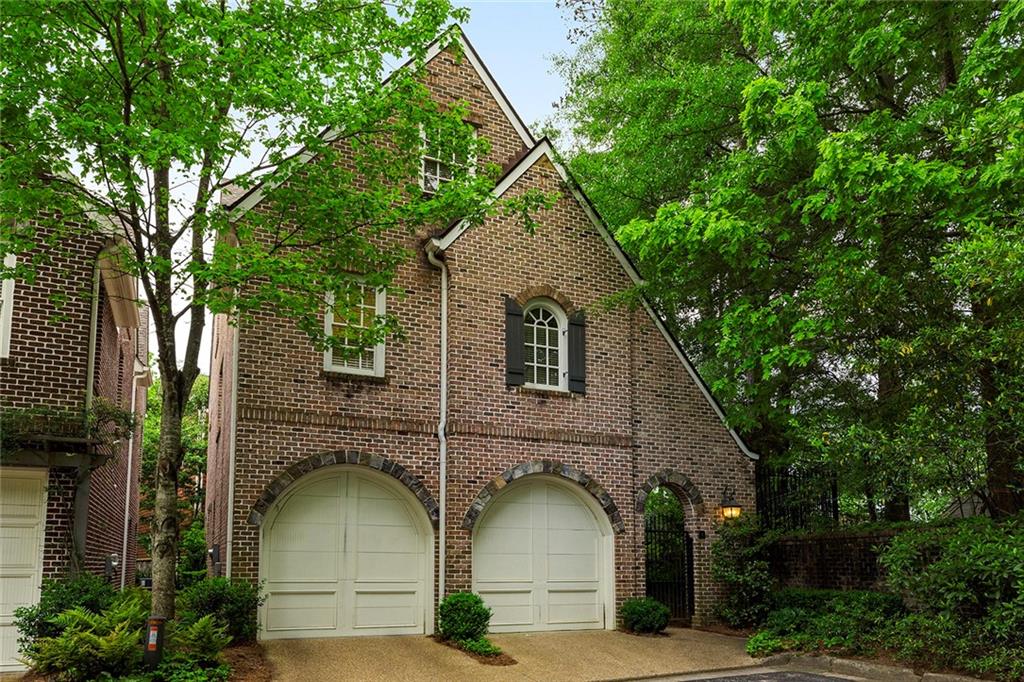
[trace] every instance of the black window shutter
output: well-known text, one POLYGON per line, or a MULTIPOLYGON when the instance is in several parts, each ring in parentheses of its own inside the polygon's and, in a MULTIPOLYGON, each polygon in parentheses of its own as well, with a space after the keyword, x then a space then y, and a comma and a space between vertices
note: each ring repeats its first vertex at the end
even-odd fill
POLYGON ((523 311, 520 305, 513 298, 505 296, 506 324, 505 332, 506 350, 506 382, 508 386, 523 385, 525 381, 523 311))
POLYGON ((569 317, 568 330, 568 387, 571 392, 582 394, 586 392, 586 347, 585 334, 586 326, 585 315, 583 311, 578 311, 569 317))

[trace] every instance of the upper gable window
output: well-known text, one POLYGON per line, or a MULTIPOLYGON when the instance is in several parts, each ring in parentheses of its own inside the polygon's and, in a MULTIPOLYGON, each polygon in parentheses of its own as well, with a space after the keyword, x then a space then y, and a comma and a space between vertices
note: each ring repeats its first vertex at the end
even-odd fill
POLYGON ((542 300, 529 303, 523 312, 524 338, 524 375, 525 385, 529 387, 565 390, 567 385, 567 319, 561 308, 552 302, 542 300))
MULTIPOLYGON (((473 159, 458 158, 457 154, 449 149, 445 149, 443 145, 423 132, 424 151, 422 162, 420 180, 423 191, 430 194, 435 193, 443 184, 452 180, 455 175, 455 169, 462 165, 467 166, 470 173, 474 171, 474 163, 473 159)), ((473 127, 472 136, 476 138, 476 129, 473 127)))
MULTIPOLYGON (((335 315, 335 296, 329 296, 327 309, 325 315, 325 332, 327 336, 344 336, 346 328, 369 329, 377 318, 385 315, 386 296, 383 289, 376 289, 366 284, 359 284, 348 294, 350 298, 343 310, 347 311, 347 317, 335 315)), ((324 370, 359 375, 384 377, 384 357, 385 345, 383 341, 369 348, 361 347, 345 338, 340 345, 345 349, 352 349, 346 353, 329 347, 324 351, 324 370)))
MULTIPOLYGON (((12 328, 12 319, 14 299, 14 280, 10 278, 0 281, 0 358, 9 357, 10 344, 12 328)), ((8 254, 4 259, 4 267, 13 268, 16 263, 16 255, 8 254)))

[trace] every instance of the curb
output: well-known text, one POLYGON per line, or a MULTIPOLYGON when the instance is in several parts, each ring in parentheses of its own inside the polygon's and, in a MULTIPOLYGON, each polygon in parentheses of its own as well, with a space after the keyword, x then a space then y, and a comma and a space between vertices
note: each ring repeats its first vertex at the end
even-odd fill
POLYGON ((883 682, 982 682, 977 678, 959 675, 931 672, 920 674, 911 669, 855 659, 847 659, 824 655, 815 655, 784 653, 761 659, 762 666, 786 666, 809 672, 829 672, 883 682))

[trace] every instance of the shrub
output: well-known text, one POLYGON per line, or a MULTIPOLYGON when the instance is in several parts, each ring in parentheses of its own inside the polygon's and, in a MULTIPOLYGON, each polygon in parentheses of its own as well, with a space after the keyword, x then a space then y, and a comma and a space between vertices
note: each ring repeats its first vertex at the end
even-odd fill
POLYGON ((750 656, 757 657, 763 657, 775 653, 784 649, 782 640, 769 631, 763 631, 755 634, 746 642, 746 651, 750 656))
POLYGON ((176 585, 178 589, 185 589, 206 578, 207 574, 206 560, 207 552, 203 520, 201 516, 194 518, 191 524, 182 534, 179 546, 179 556, 176 566, 176 585))
POLYGON ((172 659, 166 661, 159 666, 152 676, 153 682, 226 682, 229 678, 231 670, 228 665, 219 665, 215 667, 203 667, 198 662, 191 660, 172 659))
POLYGON ((495 656, 501 654, 502 650, 491 642, 486 636, 481 636, 475 639, 461 640, 457 642, 459 647, 468 652, 483 656, 495 656))
POLYGON ((148 613, 148 603, 140 593, 131 591, 116 599, 112 605, 101 613, 96 613, 83 607, 72 608, 54 617, 51 621, 60 634, 39 638, 26 648, 25 657, 35 672, 51 676, 60 682, 74 682, 106 676, 118 677, 129 674, 139 666, 142 656, 141 641, 144 623, 148 613))
POLYGON ((645 633, 660 633, 667 627, 670 616, 670 611, 668 607, 655 599, 649 597, 626 599, 620 608, 619 613, 625 628, 630 632, 645 633))
POLYGON ((489 622, 492 612, 478 595, 468 592, 449 594, 440 604, 438 610, 438 632, 443 639, 461 642, 477 640, 481 638, 487 633, 489 622))
POLYGON ((751 514, 723 524, 711 548, 711 576, 725 587, 725 593, 715 608, 715 614, 732 627, 745 627, 761 623, 767 615, 771 583, 769 564, 767 559, 769 547, 775 536, 762 532, 756 516, 751 514))
POLYGON ((232 639, 227 633, 227 626, 218 622, 213 615, 207 614, 190 625, 177 627, 174 631, 172 645, 176 655, 187 656, 189 660, 196 661, 201 665, 214 666, 220 663, 220 652, 229 645, 232 639))
POLYGON ((247 642, 255 640, 258 630, 256 611, 264 600, 259 587, 245 581, 230 581, 225 578, 213 578, 200 581, 180 592, 178 596, 178 618, 181 625, 188 627, 200 620, 203 616, 212 615, 221 623, 227 625, 227 634, 237 643, 247 642))
POLYGON ((48 637, 55 637, 60 634, 60 628, 51 621, 64 612, 75 607, 81 607, 95 613, 101 612, 113 603, 118 593, 110 583, 100 577, 88 573, 77 576, 57 579, 45 579, 42 584, 40 598, 37 605, 15 609, 14 623, 19 632, 19 648, 23 653, 37 638, 48 637))

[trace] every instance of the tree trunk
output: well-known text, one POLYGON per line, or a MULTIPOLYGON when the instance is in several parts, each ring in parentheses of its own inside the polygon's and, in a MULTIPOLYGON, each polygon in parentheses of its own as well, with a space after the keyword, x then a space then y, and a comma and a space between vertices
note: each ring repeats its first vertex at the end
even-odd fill
POLYGON ((181 430, 183 403, 179 398, 177 371, 169 376, 163 373, 161 378, 162 396, 161 428, 156 473, 154 509, 152 536, 152 613, 169 619, 174 617, 175 581, 179 529, 178 506, 178 478, 182 455, 181 448, 181 430))
POLYGON ((1006 426, 1012 421, 997 408, 1000 399, 998 381, 1001 368, 999 363, 984 359, 978 371, 981 388, 982 407, 985 411, 984 430, 984 440, 986 455, 987 504, 993 517, 998 518, 1012 515, 1024 509, 1024 480, 1021 480, 1020 465, 1024 455, 1024 439, 1006 426))

